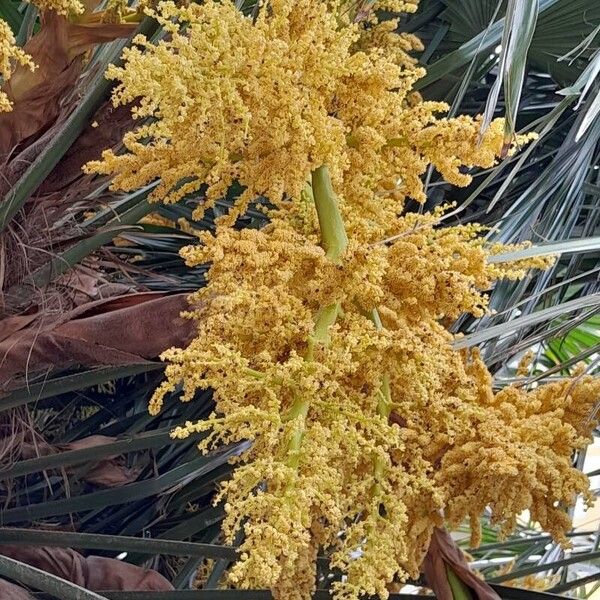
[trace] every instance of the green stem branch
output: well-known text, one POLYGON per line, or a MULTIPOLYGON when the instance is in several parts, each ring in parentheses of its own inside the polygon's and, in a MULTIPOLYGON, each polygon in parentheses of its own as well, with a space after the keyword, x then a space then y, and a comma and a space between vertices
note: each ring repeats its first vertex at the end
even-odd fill
MULTIPOLYGON (((328 259, 335 263, 339 264, 348 244, 348 240, 339 206, 332 185, 328 169, 324 164, 312 173, 312 193, 318 217, 321 237, 321 245, 325 251, 328 259)), ((299 464, 302 441, 306 427, 306 419, 309 408, 309 398, 297 396, 287 418, 297 421, 288 441, 287 454, 287 464, 297 470, 299 464)), ((313 331, 309 337, 305 358, 308 362, 313 361, 315 348, 320 345, 327 345, 330 340, 329 329, 335 322, 341 310, 340 302, 336 302, 320 309, 316 315, 313 331)))
POLYGON ((474 600, 470 590, 464 583, 456 574, 450 566, 446 565, 446 571, 449 585, 451 589, 454 600, 474 600))
POLYGON ((333 189, 329 172, 327 166, 323 165, 314 171, 312 175, 312 189, 319 222, 321 237, 321 245, 326 252, 326 256, 338 265, 348 245, 348 240, 339 206, 333 189))

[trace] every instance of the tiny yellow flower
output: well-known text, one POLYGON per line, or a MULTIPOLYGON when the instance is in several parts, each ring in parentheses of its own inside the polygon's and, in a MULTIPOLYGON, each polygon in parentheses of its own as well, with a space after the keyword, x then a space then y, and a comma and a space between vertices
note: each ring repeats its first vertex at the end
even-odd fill
MULTIPOLYGON (((4 20, 0 19, 0 76, 5 82, 9 80, 13 70, 14 61, 29 68, 33 71, 35 66, 31 58, 23 50, 16 46, 16 41, 12 31, 9 26, 4 20)), ((0 90, 0 113, 9 111, 13 108, 7 93, 0 90)))

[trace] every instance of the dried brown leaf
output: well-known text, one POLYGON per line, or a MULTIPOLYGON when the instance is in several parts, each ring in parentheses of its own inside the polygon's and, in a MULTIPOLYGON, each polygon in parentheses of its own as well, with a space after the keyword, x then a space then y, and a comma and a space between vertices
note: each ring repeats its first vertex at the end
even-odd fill
POLYGON ((139 364, 155 358, 168 347, 185 345, 193 334, 191 322, 180 317, 180 311, 187 309, 186 294, 169 295, 147 292, 87 303, 59 316, 42 315, 39 320, 0 341, 0 384, 6 384, 16 376, 51 368, 63 368, 75 364, 89 366, 108 365, 139 364))
POLYGON ((61 548, 25 546, 2 544, 0 548, 0 554, 45 571, 92 591, 167 591, 175 589, 164 577, 154 570, 146 569, 114 559, 96 556, 85 557, 74 550, 61 548))
POLYGON ((34 321, 37 317, 34 313, 29 315, 19 315, 8 317, 0 321, 0 341, 4 340, 15 333, 21 330, 34 321))
POLYGON ((62 109, 62 100, 73 88, 83 69, 84 63, 84 56, 94 45, 129 36, 136 28, 136 24, 119 24, 103 23, 83 24, 71 23, 65 18, 52 11, 43 11, 41 18, 41 27, 39 32, 29 40, 23 50, 31 56, 37 66, 35 72, 18 65, 10 79, 3 87, 13 105, 13 111, 0 114, 0 157, 9 155, 20 143, 43 131, 56 120, 62 109))
POLYGON ((1 579, 0 580, 0 598, 8 600, 34 600, 33 596, 30 595, 26 590, 21 587, 1 579))
POLYGON ((453 600, 453 595, 448 580, 447 567, 451 568, 459 579, 470 589, 478 600, 501 600, 496 592, 486 583, 470 568, 465 556, 450 535, 445 529, 435 528, 431 540, 429 548, 421 568, 426 578, 428 585, 432 590, 438 600, 453 600))
MULTIPOLYGON (((67 473, 71 474, 75 473, 82 479, 94 485, 111 488, 123 486, 136 480, 143 467, 127 468, 123 455, 109 455, 97 461, 90 461, 82 465, 75 465, 66 469, 67 473)), ((78 450, 102 446, 117 441, 117 438, 100 435, 92 435, 67 444, 52 445, 44 441, 34 443, 22 442, 19 447, 21 459, 31 459, 67 451, 78 450)))
MULTIPOLYGON (((128 468, 122 456, 116 455, 108 456, 95 463, 88 464, 81 475, 83 479, 92 484, 103 487, 118 487, 135 481, 143 468, 141 467, 128 468)), ((70 443, 56 446, 61 451, 70 451, 102 446, 117 441, 118 438, 100 435, 93 435, 70 443)))

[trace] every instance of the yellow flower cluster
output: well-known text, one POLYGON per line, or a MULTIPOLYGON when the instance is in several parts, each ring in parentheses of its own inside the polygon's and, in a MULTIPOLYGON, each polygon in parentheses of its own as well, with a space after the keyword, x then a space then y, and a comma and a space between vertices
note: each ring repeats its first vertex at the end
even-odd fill
MULTIPOLYGON (((412 13, 416 12, 418 5, 418 0, 378 0, 375 4, 376 8, 379 9, 386 10, 398 13, 412 13)), ((368 0, 362 4, 369 4, 368 0)))
MULTIPOLYGON (((84 6, 80 0, 26 0, 38 6, 42 10, 51 10, 65 16, 82 14, 84 11, 84 6)), ((90 4, 89 0, 88 0, 88 4, 90 4)))
MULTIPOLYGON (((0 19, 0 78, 5 82, 9 80, 13 70, 13 66, 12 61, 16 61, 22 65, 27 66, 33 71, 35 66, 31 58, 21 49, 16 44, 16 40, 10 27, 4 20, 0 19)), ((7 94, 0 89, 0 113, 10 111, 12 107, 11 103, 7 94)))
POLYGON ((119 82, 113 97, 115 105, 138 101, 132 114, 145 123, 124 137, 125 155, 106 150, 101 161, 88 164, 87 170, 112 175, 115 189, 134 189, 160 177, 161 181, 151 197, 172 203, 207 184, 206 201, 199 213, 221 197, 235 180, 246 188, 231 219, 260 194, 279 206, 290 197, 299 197, 309 173, 327 163, 337 188, 343 187, 346 203, 360 202, 367 191, 393 191, 396 198, 424 199, 421 177, 429 163, 437 167, 448 180, 465 185, 470 177, 459 170, 464 166, 492 167, 504 125, 497 120, 478 145, 479 121, 466 118, 436 120, 435 114, 448 109, 444 103, 419 102, 410 95, 411 85, 425 73, 408 53, 421 45, 413 35, 392 33, 394 22, 377 25, 362 34, 359 24, 345 23, 323 2, 302 0, 292 8, 287 0, 272 0, 255 22, 242 16, 232 2, 210 2, 179 9, 174 2, 162 2, 160 12, 148 10, 172 35, 156 45, 139 35, 135 47, 124 51, 125 67, 111 67, 106 76, 119 82), (179 20, 188 23, 181 31, 179 20))
POLYGON ((173 432, 175 438, 205 431, 200 448, 206 453, 217 445, 250 440, 231 479, 222 486, 217 500, 225 501, 224 533, 229 542, 241 528, 245 536, 229 582, 242 588, 270 588, 278 599, 307 600, 315 586, 316 553, 325 551, 346 576, 334 586, 336 600, 351 600, 374 593, 385 599, 389 583, 417 575, 434 526, 478 518, 487 506, 504 532, 525 508, 561 542, 569 525, 565 510, 589 486, 585 477, 570 465, 572 453, 586 444, 595 421, 589 416, 600 391, 600 381, 584 377, 527 392, 513 387, 493 394, 490 374, 476 352, 456 351, 444 323, 465 311, 480 316, 486 309, 485 291, 500 277, 520 278, 528 268, 546 266, 544 259, 492 266, 478 226, 440 227, 443 209, 426 214, 403 214, 405 198, 425 199, 421 176, 431 164, 448 180, 463 186, 471 180, 466 168, 492 165, 503 148, 503 123, 495 121, 479 143, 479 119, 436 117, 446 106, 423 101, 410 91, 422 73, 408 53, 419 45, 412 36, 394 34, 390 23, 362 26, 320 0, 271 0, 253 24, 229 3, 209 2, 180 9, 166 1, 152 13, 172 35, 155 46, 143 38, 108 75, 118 81, 115 103, 135 102, 134 114, 144 122, 125 138, 126 154, 107 153, 88 170, 114 175, 114 186, 127 190, 161 177, 154 197, 170 203, 206 185, 206 209, 236 181, 245 187, 229 219, 221 219, 215 234, 200 233, 200 243, 181 252, 190 267, 209 262, 208 285, 191 296, 188 317, 197 324, 197 337, 185 348, 165 351, 166 379, 151 399, 150 412, 159 412, 165 394, 182 390, 182 401, 192 401, 198 390, 213 389, 217 410, 205 421, 187 423, 173 432), (269 224, 261 229, 233 229, 229 223, 259 195, 270 201, 269 224))
MULTIPOLYGON (((463 432, 444 453, 441 459, 441 468, 435 475, 436 483, 444 488, 448 501, 445 508, 445 516, 452 524, 457 524, 469 513, 476 520, 487 505, 491 506, 494 518, 502 524, 501 533, 509 533, 516 526, 516 518, 526 509, 530 510, 531 518, 563 544, 569 543, 564 533, 571 528, 570 518, 563 508, 573 505, 577 495, 583 493, 586 503, 591 504, 594 500, 593 494, 588 491, 588 481, 585 475, 571 466, 573 449, 584 447, 588 443, 591 429, 595 424, 591 418, 600 393, 600 381, 589 377, 580 380, 559 382, 542 386, 529 393, 511 386, 494 395, 487 392, 487 398, 482 397, 477 408, 485 414, 473 415, 471 421, 472 433, 463 432), (482 495, 483 488, 487 497, 482 495)), ((482 377, 487 379, 487 374, 482 370, 482 377)))
POLYGON ((414 13, 418 8, 418 0, 360 0, 357 2, 350 2, 346 3, 352 8, 355 9, 354 22, 359 22, 366 21, 372 23, 377 23, 376 11, 380 10, 384 10, 396 13, 414 13))
MULTIPOLYGON (((355 598, 364 593, 384 596, 387 582, 416 575, 434 525, 442 523, 441 511, 452 526, 470 516, 475 524, 488 504, 504 531, 509 531, 524 508, 560 541, 570 522, 563 508, 588 488, 586 478, 570 464, 573 449, 587 444, 592 423, 588 417, 600 391, 600 382, 585 378, 568 390, 570 383, 548 385, 530 394, 511 388, 493 395, 490 375, 477 355, 452 350, 452 337, 439 321, 466 311, 481 315, 486 301, 477 288, 488 288, 499 267, 486 265, 486 255, 474 228, 437 228, 441 214, 410 215, 397 219, 396 230, 402 237, 392 245, 349 244, 341 265, 333 264, 319 245, 291 225, 288 212, 261 230, 219 228, 216 235, 202 234, 201 245, 185 248, 182 254, 190 266, 210 262, 209 285, 189 298, 193 308, 188 315, 198 324, 198 335, 187 348, 165 352, 167 379, 152 399, 151 412, 159 412, 164 394, 183 386, 183 401, 192 400, 198 389, 214 389, 217 411, 209 420, 186 424, 173 433, 182 438, 195 431, 208 432, 200 448, 206 451, 218 444, 252 440, 253 444, 220 495, 227 499, 225 533, 230 540, 243 524, 246 535, 241 558, 231 574, 231 581, 245 587, 270 587, 278 598, 306 598, 314 585, 313 556, 318 547, 330 548, 333 563, 347 573, 348 581, 338 585, 337 598, 355 598), (326 344, 314 346, 312 360, 305 360, 314 334, 315 315, 337 301, 342 308, 326 344), (379 331, 367 309, 377 305, 383 326, 379 331), (384 380, 389 380, 389 405, 381 412, 384 380), (305 588, 298 584, 298 569, 307 576, 305 588), (374 462, 382 464, 384 474, 375 477, 374 462), (294 450, 292 440, 301 432, 301 446, 294 450)), ((523 265, 502 266, 506 276, 518 276, 523 265)))

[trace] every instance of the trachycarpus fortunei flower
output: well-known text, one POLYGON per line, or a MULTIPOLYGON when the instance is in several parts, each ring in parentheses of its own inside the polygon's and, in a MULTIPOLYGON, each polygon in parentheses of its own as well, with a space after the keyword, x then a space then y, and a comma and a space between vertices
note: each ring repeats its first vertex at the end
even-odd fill
MULTIPOLYGON (((7 81, 13 73, 13 64, 17 63, 34 71, 35 66, 31 58, 21 49, 16 46, 16 39, 8 24, 0 18, 0 81, 7 81)), ((12 105, 8 96, 5 92, 0 89, 0 112, 7 112, 12 109, 12 105)))
MULTIPOLYGON (((425 102, 410 89, 424 73, 408 53, 420 46, 414 36, 394 33, 395 23, 352 23, 346 8, 317 0, 271 0, 263 5, 255 21, 243 16, 231 2, 209 2, 182 8, 165 1, 152 13, 171 35, 155 45, 140 36, 124 56, 124 67, 112 67, 107 75, 117 81, 114 104, 137 101, 132 113, 144 122, 124 139, 126 154, 107 152, 87 170, 111 175, 116 189, 134 189, 160 177, 153 198, 171 203, 206 186, 205 200, 196 213, 198 217, 237 181, 244 189, 230 214, 221 219, 215 234, 201 233, 199 244, 182 252, 189 266, 210 262, 208 285, 191 296, 189 317, 197 323, 198 337, 186 348, 166 351, 166 379, 150 402, 151 413, 159 412, 163 397, 183 385, 183 401, 192 401, 198 389, 213 389, 217 410, 208 420, 180 426, 172 435, 183 438, 196 431, 209 432, 199 447, 206 452, 218 444, 252 440, 231 479, 223 485, 217 499, 225 499, 224 535, 230 542, 241 527, 246 534, 229 581, 238 587, 270 588, 277 598, 306 600, 315 586, 315 554, 322 547, 346 577, 334 586, 337 600, 373 593, 386 598, 388 583, 417 575, 434 526, 471 519, 475 539, 480 515, 487 505, 505 533, 525 509, 561 542, 570 522, 564 509, 589 488, 586 477, 570 465, 573 451, 586 445, 594 424, 589 416, 600 391, 600 382, 587 378, 544 386, 530 392, 510 387, 494 395, 490 374, 476 352, 456 351, 444 323, 465 311, 480 316, 486 308, 485 291, 500 277, 517 278, 545 261, 492 265, 486 259, 503 249, 485 247, 476 225, 439 228, 443 210, 422 214, 404 213, 405 199, 425 200, 421 177, 431 164, 450 182, 465 186, 471 180, 461 167, 491 167, 502 149, 503 123, 495 120, 479 141, 480 119, 435 117, 447 109, 443 103, 425 102), (269 224, 259 230, 236 230, 231 225, 259 195, 269 199, 269 224)), ((415 4, 402 2, 393 8, 414 10, 415 4)))

